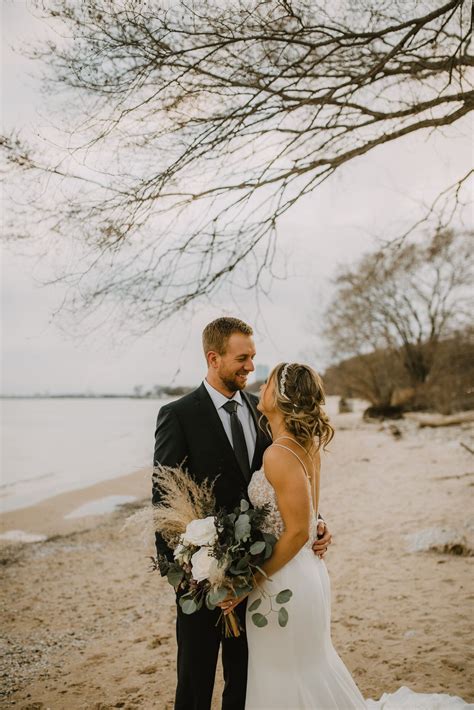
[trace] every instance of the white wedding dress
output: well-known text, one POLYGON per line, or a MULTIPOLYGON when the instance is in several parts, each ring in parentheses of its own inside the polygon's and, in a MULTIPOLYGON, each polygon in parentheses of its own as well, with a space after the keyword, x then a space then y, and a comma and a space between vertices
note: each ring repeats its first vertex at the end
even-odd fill
MULTIPOLYGON (((246 629, 249 653, 247 691, 245 710, 409 710, 463 710, 474 707, 457 698, 444 694, 418 694, 404 687, 392 695, 384 694, 379 701, 364 700, 351 675, 332 645, 330 630, 331 602, 330 582, 325 562, 312 552, 312 544, 317 535, 317 516, 313 506, 308 473, 301 458, 286 446, 274 444, 290 451, 299 459, 306 473, 311 504, 311 518, 309 539, 302 549, 282 568, 272 575, 272 581, 265 580, 262 587, 266 594, 275 595, 286 588, 292 590, 292 597, 285 605, 289 615, 288 624, 282 628, 278 623, 278 614, 273 612, 267 616, 268 624, 263 627, 256 627, 248 610, 252 603, 262 595, 256 590, 250 593, 247 604, 246 629)), ((271 511, 266 523, 266 531, 272 533, 278 538, 285 529, 277 504, 275 492, 262 469, 254 472, 248 487, 249 499, 254 506, 269 505, 271 511)), ((257 611, 265 614, 270 608, 270 600, 265 596, 257 611)), ((280 607, 273 599, 273 609, 280 607)))

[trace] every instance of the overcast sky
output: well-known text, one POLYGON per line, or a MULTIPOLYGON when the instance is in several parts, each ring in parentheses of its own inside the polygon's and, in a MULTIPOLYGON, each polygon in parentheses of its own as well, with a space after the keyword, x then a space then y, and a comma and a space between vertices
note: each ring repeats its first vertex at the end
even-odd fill
MULTIPOLYGON (((271 366, 281 360, 309 360, 318 370, 329 364, 324 345, 317 335, 322 323, 322 313, 331 293, 331 281, 338 264, 354 261, 375 245, 376 237, 394 235, 419 216, 422 203, 427 204, 471 167, 470 116, 465 121, 435 133, 426 132, 374 150, 368 155, 354 161, 297 205, 280 223, 277 267, 288 274, 287 279, 273 282, 271 293, 257 301, 253 293, 222 295, 212 303, 199 305, 192 315, 178 317, 144 338, 112 343, 106 331, 81 340, 72 338, 59 329, 53 316, 62 296, 61 287, 41 287, 40 280, 48 275, 51 265, 22 254, 17 244, 2 249, 2 393, 125 392, 139 384, 148 387, 158 383, 197 384, 204 375, 204 361, 200 347, 200 333, 207 322, 222 314, 239 316, 254 326, 257 349, 257 362, 271 366)), ((38 91, 39 80, 28 76, 35 73, 35 66, 15 51, 22 42, 45 35, 47 28, 30 14, 26 2, 2 2, 2 33, 2 97, 4 130, 17 129, 23 136, 34 135, 43 108, 38 91)))

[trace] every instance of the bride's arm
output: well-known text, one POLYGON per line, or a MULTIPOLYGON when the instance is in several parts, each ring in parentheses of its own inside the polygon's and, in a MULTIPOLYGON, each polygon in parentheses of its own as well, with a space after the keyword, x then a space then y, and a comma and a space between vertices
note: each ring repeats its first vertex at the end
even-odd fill
MULTIPOLYGON (((264 460, 265 474, 276 492, 277 502, 284 524, 285 529, 275 545, 272 555, 262 566, 263 571, 270 577, 285 565, 297 554, 307 541, 309 537, 309 526, 310 508, 307 483, 305 476, 300 464, 290 453, 280 449, 270 448, 265 452, 264 460)), ((263 574, 257 573, 255 577, 257 584, 264 580, 263 574)))

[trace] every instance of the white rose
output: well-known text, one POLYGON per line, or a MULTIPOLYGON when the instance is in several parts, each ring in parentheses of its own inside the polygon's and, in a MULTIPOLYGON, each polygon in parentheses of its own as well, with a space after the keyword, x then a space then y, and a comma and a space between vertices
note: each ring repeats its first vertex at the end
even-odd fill
POLYGON ((214 517, 210 516, 202 519, 197 519, 190 522, 187 526, 184 535, 183 535, 185 542, 198 546, 207 545, 211 545, 217 540, 217 534, 214 517))
POLYGON ((218 567, 216 558, 215 558, 210 555, 209 548, 205 547, 201 547, 198 551, 193 554, 191 558, 192 570, 192 577, 197 581, 203 581, 209 578, 209 576, 215 575, 218 567))
POLYGON ((186 548, 185 547, 183 544, 179 543, 175 549, 174 550, 173 555, 175 559, 179 558, 180 556, 181 555, 182 555, 186 548))

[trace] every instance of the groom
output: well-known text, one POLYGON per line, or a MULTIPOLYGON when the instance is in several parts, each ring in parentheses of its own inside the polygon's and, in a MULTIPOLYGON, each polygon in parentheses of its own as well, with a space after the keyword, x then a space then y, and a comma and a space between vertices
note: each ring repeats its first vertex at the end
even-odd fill
MULTIPOLYGON (((256 409, 257 397, 244 391, 249 373, 254 370, 255 347, 252 328, 238 318, 222 317, 208 324, 203 331, 203 347, 208 369, 206 377, 198 389, 176 401, 167 404, 159 410, 155 436, 154 465, 177 466, 182 464, 197 482, 215 479, 214 493, 218 507, 230 510, 238 505, 242 497, 248 499, 247 487, 253 472, 261 468, 263 453, 272 441, 259 425, 260 414, 256 409)), ((225 683, 222 700, 222 710, 244 710, 246 693, 248 652, 245 632, 236 638, 223 638, 218 620, 221 609, 210 610, 205 606, 191 615, 184 614, 178 603, 176 629, 178 650, 177 663, 178 679, 175 700, 175 710, 210 710, 219 648, 222 643, 222 660, 225 683)), ((314 553, 323 555, 332 536, 324 528, 324 536, 313 545, 314 553)), ((158 533, 156 539, 157 552, 172 560, 172 552, 158 533)), ((245 629, 246 599, 235 608, 241 623, 245 629)), ((154 486, 153 503, 160 502, 160 490, 154 486)), ((326 525, 321 521, 320 530, 326 525)))

